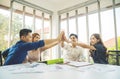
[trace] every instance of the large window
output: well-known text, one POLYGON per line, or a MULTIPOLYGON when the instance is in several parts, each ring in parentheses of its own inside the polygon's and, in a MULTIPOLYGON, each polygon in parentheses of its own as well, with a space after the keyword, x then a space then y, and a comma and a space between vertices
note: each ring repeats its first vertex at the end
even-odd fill
POLYGON ((42 31, 41 33, 42 27, 42 20, 38 18, 36 18, 35 28, 35 32, 40 34, 41 37, 41 35, 42 31))
POLYGON ((61 21, 60 26, 60 30, 65 32, 66 35, 69 35, 67 34, 68 32, 67 25, 68 27, 67 22, 67 17, 66 13, 65 13, 61 15, 61 21))
POLYGON ((69 34, 74 33, 75 35, 76 33, 77 35, 76 30, 75 18, 71 18, 70 20, 69 18, 69 34))
POLYGON ((8 35, 9 25, 8 27, 9 23, 9 11, 1 9, 0 10, 0 50, 3 50, 7 48, 8 46, 8 35))
MULTIPOLYGON (((118 47, 117 49, 119 49, 120 51, 120 30, 119 32, 120 26, 119 28, 120 24, 119 22, 120 20, 120 9, 119 5, 120 1, 119 0, 115 0, 115 13, 116 13, 114 17, 113 4, 113 0, 100 0, 100 3, 97 3, 97 2, 83 7, 76 10, 76 9, 71 11, 65 12, 69 14, 69 18, 72 15, 72 16, 73 17, 68 19, 69 23, 69 26, 67 29, 67 19, 66 17, 65 21, 61 21, 61 26, 62 24, 61 28, 65 30, 66 32, 68 29, 69 28, 69 32, 76 33, 76 26, 78 23, 77 31, 78 29, 78 33, 79 41, 81 41, 85 43, 88 43, 89 41, 90 40, 86 40, 94 33, 101 33, 102 38, 104 43, 108 50, 116 50, 116 42, 116 38, 115 37, 117 32, 117 38, 118 44, 117 42, 118 47), (77 21, 76 18, 76 14, 73 12, 77 12, 78 10, 77 21), (117 29, 115 33, 115 24, 117 29), (71 14, 72 12, 73 14, 71 14), (89 31, 89 35, 88 33, 89 31)), ((117 57, 115 57, 108 59, 110 60, 110 64, 114 64, 116 63, 116 59, 115 58, 117 57)), ((69 10, 71 9, 70 7, 69 10)), ((78 7, 77 5, 76 7, 78 7)))
POLYGON ((41 11, 36 10, 35 14, 34 11, 35 11, 34 9, 18 3, 14 2, 13 5, 12 15, 11 14, 10 11, 12 10, 8 7, 3 6, 1 7, 0 8, 0 37, 1 35, 0 42, 0 50, 4 50, 9 47, 15 44, 19 39, 19 33, 20 29, 25 28, 31 29, 34 32, 36 32, 40 34, 41 36, 41 33, 44 37, 46 39, 50 38, 51 26, 50 21, 51 23, 50 19, 51 21, 50 16, 50 14, 45 13, 41 11), (44 16, 44 24, 43 24, 41 12, 42 13, 46 14, 44 16), (43 33, 40 31, 44 30, 44 33, 43 33), (10 19, 10 16, 12 16, 12 17, 12 19, 10 19), (9 24, 11 24, 10 22, 12 21, 12 25, 9 24))
POLYGON ((50 38, 50 15, 46 14, 45 14, 44 27, 44 39, 46 39, 50 38))
POLYGON ((101 12, 101 17, 102 31, 102 38, 105 44, 108 49, 114 46, 115 44, 115 38, 114 25, 113 12, 113 10, 109 10, 101 12))
POLYGON ((78 29, 79 33, 78 31, 78 37, 79 41, 81 41, 85 43, 87 43, 87 38, 86 25, 86 17, 84 16, 80 17, 78 19, 78 27, 79 31, 78 29))
POLYGON ((26 15, 25 18, 25 28, 32 29, 33 29, 33 17, 29 16, 26 15))
POLYGON ((88 25, 89 23, 89 36, 90 34, 89 39, 90 37, 93 33, 99 33, 99 24, 98 17, 98 13, 93 13, 95 14, 90 14, 88 18, 88 23, 89 21, 88 25), (94 29, 96 30, 93 30, 94 29))
POLYGON ((66 20, 62 20, 61 23, 61 31, 64 31, 66 35, 67 31, 67 21, 66 20))
POLYGON ((15 44, 19 39, 19 32, 22 27, 22 15, 14 12, 13 15, 14 15, 12 19, 12 23, 11 32, 11 45, 15 44))
POLYGON ((120 7, 118 8, 116 8, 116 18, 117 30, 117 35, 118 39, 117 37, 118 43, 118 50, 120 50, 120 30, 119 32, 120 26, 120 21, 119 23, 120 19, 120 7))

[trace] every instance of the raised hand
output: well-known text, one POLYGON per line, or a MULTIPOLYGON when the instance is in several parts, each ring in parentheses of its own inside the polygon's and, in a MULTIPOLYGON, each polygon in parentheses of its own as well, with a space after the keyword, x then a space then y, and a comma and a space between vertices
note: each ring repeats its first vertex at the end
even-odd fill
POLYGON ((64 31, 60 31, 62 32, 58 35, 57 39, 59 42, 63 40, 64 38, 64 33, 65 35, 64 31))

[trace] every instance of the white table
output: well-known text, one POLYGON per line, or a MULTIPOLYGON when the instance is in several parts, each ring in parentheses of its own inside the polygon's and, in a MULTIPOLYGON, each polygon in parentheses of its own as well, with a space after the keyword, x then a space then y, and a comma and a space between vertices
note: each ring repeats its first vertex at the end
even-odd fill
POLYGON ((27 63, 28 64, 21 64, 8 66, 4 66, 0 67, 0 79, 120 79, 120 66, 107 65, 99 64, 90 65, 86 66, 78 67, 74 67, 66 65, 61 65, 57 64, 49 65, 39 63, 35 63, 31 64, 27 63))

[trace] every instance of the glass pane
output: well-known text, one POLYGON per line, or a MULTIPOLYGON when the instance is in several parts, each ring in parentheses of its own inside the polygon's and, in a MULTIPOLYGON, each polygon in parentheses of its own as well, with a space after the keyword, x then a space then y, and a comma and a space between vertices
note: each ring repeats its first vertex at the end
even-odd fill
POLYGON ((9 11, 1 9, 0 10, 0 37, 1 35, 0 40, 0 50, 5 50, 8 46, 8 39, 9 41, 8 36, 8 32, 9 28, 8 30, 9 24, 9 13, 10 15, 9 11))
POLYGON ((11 32, 11 45, 15 44, 19 39, 19 32, 22 27, 22 15, 17 13, 13 13, 12 25, 11 29, 12 27, 11 32))
MULTIPOLYGON (((86 16, 81 16, 83 17, 78 17, 78 41, 84 43, 88 44, 87 43, 87 35, 86 28, 87 30, 86 25, 86 16)), ((83 54, 86 59, 87 62, 88 58, 88 50, 84 49, 83 48, 84 52, 83 54)))
POLYGON ((36 18, 36 22, 35 26, 36 24, 35 28, 35 32, 41 34, 42 26, 42 20, 38 18, 36 18))
MULTIPOLYGON (((45 15, 46 20, 44 20, 44 39, 50 39, 50 20, 47 19, 49 19, 49 15, 45 15)), ((49 60, 51 57, 52 51, 51 53, 51 48, 46 50, 45 49, 43 56, 43 60, 49 60)))
POLYGON ((23 17, 22 15, 23 11, 22 13, 23 7, 24 6, 18 3, 14 3, 13 6, 13 15, 12 20, 11 33, 11 46, 16 43, 19 39, 19 32, 22 27, 23 17))
POLYGON ((86 17, 84 16, 82 17, 78 17, 78 37, 79 41, 81 41, 85 43, 87 43, 87 38, 86 25, 86 17))
POLYGON ((99 27, 98 18, 98 14, 96 13, 92 14, 91 13, 88 17, 88 20, 89 24, 88 22, 89 26, 89 36, 90 34, 89 39, 90 37, 93 33, 99 33, 99 27))
POLYGON ((25 28, 27 28, 33 30, 33 17, 29 16, 26 15, 25 18, 25 28))
POLYGON ((120 30, 119 32, 120 26, 120 21, 119 23, 120 19, 120 7, 118 8, 116 8, 116 20, 117 26, 117 30, 118 42, 118 48, 120 51, 120 30))
POLYGON ((67 21, 66 20, 62 20, 61 23, 61 29, 60 30, 65 32, 66 35, 67 33, 67 21))
POLYGON ((49 39, 50 37, 50 21, 49 20, 45 20, 44 23, 44 39, 49 39))
POLYGON ((33 9, 29 7, 25 7, 25 28, 27 28, 33 30, 34 29, 33 24, 33 9))
POLYGON ((76 19, 75 18, 71 18, 70 20, 69 18, 69 34, 73 33, 76 34, 77 34, 76 31, 76 19))
MULTIPOLYGON (((113 12, 113 10, 109 10, 101 12, 101 16, 102 30, 102 38, 104 43, 108 50, 115 50, 116 48, 115 42, 115 38, 114 25, 113 12)), ((109 62, 109 64, 116 64, 116 58, 117 57, 113 56, 110 55, 108 60, 109 62)), ((116 54, 113 52, 108 52, 111 54, 116 54)))
POLYGON ((101 12, 101 16, 102 30, 102 37, 106 47, 109 49, 111 49, 115 48, 115 36, 114 27, 114 23, 113 19, 114 21, 113 16, 113 10, 109 10, 101 12))

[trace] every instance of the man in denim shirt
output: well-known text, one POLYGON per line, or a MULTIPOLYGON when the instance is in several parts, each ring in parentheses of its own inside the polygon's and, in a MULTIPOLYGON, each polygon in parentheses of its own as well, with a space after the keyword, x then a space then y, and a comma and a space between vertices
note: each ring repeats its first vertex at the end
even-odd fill
POLYGON ((64 33, 65 32, 61 32, 61 34, 55 39, 39 40, 41 41, 36 42, 32 42, 32 37, 31 32, 33 32, 29 29, 21 29, 19 34, 20 36, 20 42, 19 40, 16 44, 9 48, 8 55, 5 61, 4 65, 6 65, 19 64, 23 63, 23 62, 26 58, 27 52, 30 50, 36 49, 40 47, 42 47, 47 44, 55 42, 56 44, 55 45, 59 43, 61 41, 62 37, 62 36, 64 33))

